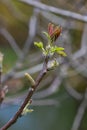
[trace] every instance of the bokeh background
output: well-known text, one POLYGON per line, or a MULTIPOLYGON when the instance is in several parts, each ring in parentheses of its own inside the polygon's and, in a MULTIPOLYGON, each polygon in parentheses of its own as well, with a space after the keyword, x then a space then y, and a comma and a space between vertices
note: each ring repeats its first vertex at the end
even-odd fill
POLYGON ((20 106, 26 95, 30 85, 24 76, 25 72, 30 73, 35 80, 38 74, 42 67, 43 60, 42 55, 38 48, 34 47, 34 41, 41 41, 46 45, 46 40, 42 32, 43 31, 47 31, 48 22, 52 22, 56 25, 61 25, 63 29, 62 34, 58 39, 55 44, 64 47, 68 57, 63 58, 58 56, 58 60, 60 64, 58 68, 53 71, 49 72, 43 80, 35 93, 32 97, 33 101, 30 107, 35 110, 33 112, 19 119, 13 126, 8 129, 11 130, 20 130, 18 129, 25 130, 30 130, 28 129, 37 130, 87 130, 87 69, 87 1, 85 0, 52 0, 48 1, 42 0, 43 1, 37 0, 0 0, 0 52, 2 52, 4 56, 3 59, 3 65, 2 84, 1 88, 6 88, 8 85, 8 93, 3 101, 0 106, 0 128, 13 116, 20 106))

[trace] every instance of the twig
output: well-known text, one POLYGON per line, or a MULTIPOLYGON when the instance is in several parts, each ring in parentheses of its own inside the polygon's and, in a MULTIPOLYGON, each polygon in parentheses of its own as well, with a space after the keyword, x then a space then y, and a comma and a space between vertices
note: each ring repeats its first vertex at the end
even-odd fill
POLYGON ((69 11, 57 8, 56 8, 52 6, 48 6, 39 2, 38 2, 34 0, 35 1, 27 0, 20 0, 18 1, 24 2, 30 5, 38 8, 42 10, 54 13, 64 16, 69 17, 75 19, 80 20, 84 22, 87 22, 87 16, 85 15, 83 15, 69 11))
POLYGON ((1 79, 2 73, 2 67, 3 59, 3 55, 0 51, 0 106, 1 104, 4 99, 7 92, 8 91, 7 86, 4 86, 2 89, 2 83, 1 79))
POLYGON ((1 81, 2 69, 2 65, 3 59, 3 55, 0 51, 0 87, 1 85, 1 81))
MULTIPOLYGON (((56 99, 50 98, 48 99, 40 99, 36 100, 38 99, 33 99, 33 101, 31 105, 34 106, 58 106, 60 103, 61 102, 56 99)), ((1 107, 0 109, 6 108, 10 106, 8 105, 11 105, 16 106, 14 105, 20 106, 21 103, 25 97, 26 93, 25 94, 18 97, 17 99, 17 97, 13 98, 15 97, 11 98, 6 98, 8 99, 5 98, 4 102, 1 107)))
POLYGON ((81 101, 83 97, 83 95, 78 92, 71 86, 69 84, 66 80, 64 83, 65 88, 69 95, 73 97, 75 99, 81 101))
POLYGON ((83 117, 86 109, 87 107, 87 90, 86 90, 84 98, 78 109, 74 122, 72 126, 71 130, 78 130, 79 128, 83 117))
POLYGON ((2 87, 1 79, 2 73, 2 65, 3 59, 3 55, 0 51, 0 104, 1 104, 5 96, 5 95, 1 87, 2 87))
POLYGON ((6 94, 8 91, 8 86, 4 86, 4 87, 0 89, 0 105, 1 105, 4 99, 6 94))
MULTIPOLYGON (((40 11, 40 9, 36 8, 34 8, 33 12, 33 16, 32 14, 30 21, 29 20, 29 25, 28 29, 29 27, 28 36, 27 38, 23 49, 24 55, 25 58, 25 54, 26 56, 29 51, 31 45, 36 34, 38 22, 38 15, 40 11)), ((38 1, 39 1, 40 0, 38 0, 38 1)))
POLYGON ((18 57, 21 57, 22 53, 21 49, 19 48, 15 40, 9 32, 4 28, 2 28, 1 30, 0 28, 0 33, 4 36, 11 46, 12 48, 15 52, 18 57))
POLYGON ((19 78, 23 77, 26 72, 30 73, 28 74, 33 74, 37 72, 41 71, 42 63, 40 64, 35 66, 30 68, 31 69, 27 69, 20 72, 16 72, 16 70, 15 72, 16 68, 14 68, 10 71, 4 76, 3 74, 2 78, 2 82, 3 84, 8 80, 12 78, 19 78))
POLYGON ((87 24, 85 24, 84 27, 81 41, 81 48, 77 51, 75 51, 77 52, 73 54, 73 59, 76 60, 76 59, 81 57, 87 54, 87 34, 86 36, 87 32, 87 24))
MULTIPOLYGON (((53 23, 61 25, 63 27, 68 29, 72 29, 81 30, 81 27, 80 26, 75 24, 75 21, 70 19, 66 19, 62 17, 57 17, 59 16, 55 14, 50 12, 40 11, 40 13, 43 17, 49 21, 51 21, 53 23), (68 22, 70 22, 70 26, 68 26, 69 25, 68 22), (67 26, 66 25, 67 23, 67 26)), ((69 33, 68 36, 69 38, 69 33)))
POLYGON ((36 80, 35 85, 32 86, 30 90, 29 88, 29 91, 23 103, 12 119, 7 122, 8 123, 4 125, 0 130, 6 130, 7 129, 14 124, 21 115, 23 111, 23 110, 28 102, 29 102, 34 92, 43 78, 46 74, 47 73, 47 69, 48 57, 46 57, 44 61, 43 68, 36 80))

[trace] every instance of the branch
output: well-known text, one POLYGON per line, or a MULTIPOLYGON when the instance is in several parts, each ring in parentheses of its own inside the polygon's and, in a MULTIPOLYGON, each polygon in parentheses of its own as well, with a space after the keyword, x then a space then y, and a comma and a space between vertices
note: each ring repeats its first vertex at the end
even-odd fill
POLYGON ((1 86, 1 81, 2 69, 2 65, 3 59, 3 55, 0 51, 0 88, 1 86))
POLYGON ((19 109, 13 117, 12 119, 7 122, 8 123, 4 125, 0 130, 5 130, 12 126, 17 120, 21 115, 23 111, 23 110, 28 102, 30 101, 33 94, 36 89, 43 78, 46 74, 47 73, 47 69, 48 57, 46 57, 44 61, 43 68, 36 80, 35 85, 32 86, 30 90, 29 88, 29 91, 23 103, 19 109))
POLYGON ((85 22, 87 22, 87 16, 85 15, 83 15, 69 11, 57 8, 56 8, 52 6, 48 6, 39 2, 38 2, 34 0, 35 1, 27 0, 20 0, 18 1, 24 2, 30 5, 38 8, 42 10, 54 13, 64 16, 72 18, 78 20, 85 22))

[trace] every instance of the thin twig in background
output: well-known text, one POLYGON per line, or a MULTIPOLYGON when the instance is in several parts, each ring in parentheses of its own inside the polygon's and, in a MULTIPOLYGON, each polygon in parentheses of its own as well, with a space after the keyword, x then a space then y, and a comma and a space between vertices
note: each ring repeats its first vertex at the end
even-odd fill
POLYGON ((69 82, 68 84, 66 80, 64 83, 65 88, 70 96, 71 96, 75 99, 79 101, 81 101, 83 97, 83 94, 81 94, 75 90, 72 86, 69 85, 69 82))
POLYGON ((3 59, 3 55, 0 51, 0 87, 1 85, 1 81, 2 71, 2 67, 3 59))
POLYGON ((0 104, 1 104, 5 96, 4 91, 2 89, 1 77, 2 75, 2 65, 3 59, 3 55, 0 51, 0 104))
POLYGON ((81 124, 81 122, 83 118, 85 111, 87 107, 87 88, 83 99, 77 111, 77 113, 72 126, 71 130, 78 130, 81 124))
POLYGON ((15 52, 15 54, 19 57, 21 57, 22 53, 21 49, 18 47, 18 45, 15 40, 12 36, 5 28, 1 28, 0 31, 0 32, 6 39, 12 48, 15 52))
POLYGON ((40 12, 41 11, 37 8, 34 8, 33 12, 33 16, 32 14, 30 21, 29 22, 29 27, 28 36, 25 43, 23 50, 25 56, 29 51, 30 47, 33 41, 36 34, 38 23, 38 16, 40 12))
POLYGON ((81 48, 77 51, 75 51, 77 52, 73 54, 73 58, 74 60, 83 56, 86 54, 87 54, 87 24, 85 23, 83 30, 83 32, 81 40, 81 48))
POLYGON ((39 2, 38 2, 34 0, 35 1, 27 0, 20 0, 18 1, 23 2, 35 7, 36 7, 42 10, 54 13, 64 16, 72 18, 78 20, 85 22, 87 22, 87 16, 85 15, 83 15, 69 11, 57 8, 56 8, 52 6, 48 6, 39 2))

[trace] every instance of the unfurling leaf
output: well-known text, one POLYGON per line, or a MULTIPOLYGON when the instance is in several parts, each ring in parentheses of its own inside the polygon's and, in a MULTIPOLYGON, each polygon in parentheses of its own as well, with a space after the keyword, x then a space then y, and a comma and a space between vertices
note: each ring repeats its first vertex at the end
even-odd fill
POLYGON ((22 115, 27 115, 25 114, 33 112, 33 109, 29 109, 28 107, 30 106, 30 102, 29 101, 23 110, 22 115))
POLYGON ((48 38, 46 39, 50 40, 50 36, 47 32, 43 32, 43 34, 48 38))
POLYGON ((33 44, 39 48, 43 49, 43 43, 41 42, 33 42, 35 43, 33 44))
POLYGON ((31 85, 35 85, 35 81, 34 80, 31 76, 30 74, 26 73, 25 72, 25 77, 30 81, 31 85))
POLYGON ((63 51, 58 51, 57 53, 60 55, 65 57, 66 56, 67 56, 65 52, 63 51))
POLYGON ((49 33, 51 43, 55 42, 57 38, 58 38, 62 31, 62 27, 60 26, 54 26, 54 24, 50 23, 48 25, 48 35, 49 33))

